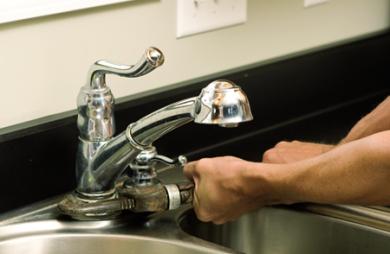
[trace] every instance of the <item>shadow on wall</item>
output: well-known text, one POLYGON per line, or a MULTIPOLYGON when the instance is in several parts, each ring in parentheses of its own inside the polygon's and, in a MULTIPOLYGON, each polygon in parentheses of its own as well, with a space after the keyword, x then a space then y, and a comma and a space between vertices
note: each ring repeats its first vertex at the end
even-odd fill
POLYGON ((390 28, 390 1, 387 1, 387 23, 389 30, 390 28))
POLYGON ((36 17, 18 21, 13 21, 8 23, 0 24, 0 31, 10 29, 14 29, 21 26, 36 25, 42 23, 48 22, 54 19, 58 20, 63 19, 67 19, 103 12, 107 12, 114 11, 118 9, 129 7, 130 8, 136 7, 142 5, 154 4, 162 1, 159 0, 143 0, 141 1, 132 1, 119 3, 109 4, 111 5, 93 7, 85 9, 77 10, 68 12, 49 15, 44 16, 40 17, 36 17))

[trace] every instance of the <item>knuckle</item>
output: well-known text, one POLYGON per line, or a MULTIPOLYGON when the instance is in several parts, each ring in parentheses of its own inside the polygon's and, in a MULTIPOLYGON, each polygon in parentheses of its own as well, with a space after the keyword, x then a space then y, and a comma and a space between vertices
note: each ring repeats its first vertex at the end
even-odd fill
POLYGON ((228 161, 234 160, 238 159, 237 158, 233 156, 228 155, 226 156, 221 157, 225 160, 230 160, 228 161))
POLYGON ((209 168, 211 164, 211 159, 209 158, 203 158, 199 160, 196 165, 196 170, 199 172, 203 172, 209 168))
POLYGON ((225 221, 223 220, 215 220, 217 221, 213 221, 213 224, 217 225, 221 225, 225 223, 225 221))
POLYGON ((210 159, 208 158, 203 158, 198 161, 196 166, 198 167, 196 168, 200 168, 205 166, 209 164, 210 159))
POLYGON ((194 208, 195 213, 198 219, 203 222, 208 222, 212 220, 210 214, 206 211, 205 210, 198 207, 196 208, 194 208))
POLYGON ((263 159, 262 157, 263 162, 269 162, 274 160, 276 156, 276 153, 274 149, 270 149, 263 153, 263 159))
POLYGON ((216 225, 220 225, 224 224, 228 222, 228 219, 224 218, 217 218, 219 219, 214 219, 213 218, 212 223, 216 225))
POLYGON ((281 141, 279 142, 274 146, 277 147, 282 147, 286 146, 289 142, 285 141, 281 141))

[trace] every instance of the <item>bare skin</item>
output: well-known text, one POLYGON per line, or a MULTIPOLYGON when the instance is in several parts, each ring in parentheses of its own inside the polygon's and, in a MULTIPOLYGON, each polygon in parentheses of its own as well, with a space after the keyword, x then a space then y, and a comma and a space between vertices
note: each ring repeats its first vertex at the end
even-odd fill
POLYGON ((287 142, 279 144, 278 148, 271 148, 278 151, 277 156, 267 151, 263 159, 268 162, 259 163, 247 161, 234 157, 220 157, 203 159, 190 163, 185 167, 184 172, 187 177, 195 182, 194 209, 199 219, 203 221, 210 221, 219 224, 236 219, 241 215, 265 205, 278 204, 288 204, 301 202, 386 205, 390 204, 390 190, 388 186, 390 179, 390 131, 381 131, 385 129, 390 129, 390 100, 388 97, 378 108, 359 121, 343 141, 338 146, 333 146, 302 142, 287 142), (379 123, 374 119, 378 118, 382 119, 379 123), (360 131, 361 127, 366 131, 360 131), (372 127, 370 123, 375 123, 372 127))
MULTIPOLYGON (((289 163, 314 157, 331 150, 336 146, 334 145, 297 141, 281 141, 274 147, 266 151, 263 155, 263 162, 272 163, 289 163)), ((390 130, 390 96, 389 96, 371 112, 364 117, 358 122, 356 124, 347 135, 338 145, 344 144, 385 130, 390 130)))
POLYGON ((380 131, 390 130, 390 96, 388 96, 383 102, 378 105, 375 109, 360 120, 351 130, 347 135, 340 143, 343 144, 371 135, 375 133, 382 132, 380 131))
POLYGON ((267 184, 259 176, 253 183, 253 179, 245 175, 246 171, 251 167, 256 168, 255 163, 250 162, 234 157, 227 156, 225 157, 219 157, 211 159, 206 158, 198 161, 189 163, 184 170, 186 176, 194 180, 195 184, 194 203, 193 201, 195 211, 199 219, 203 221, 212 221, 218 225, 227 221, 236 219, 241 214, 256 208, 262 203, 254 202, 255 194, 258 190, 267 184), (260 187, 252 189, 248 184, 245 189, 241 187, 248 181, 252 181, 254 186, 260 187))
POLYGON ((317 156, 331 150, 335 147, 334 145, 313 143, 308 142, 296 141, 296 140, 291 142, 287 141, 283 141, 279 142, 276 146, 266 151, 263 155, 263 162, 270 163, 287 163, 294 162, 317 156))

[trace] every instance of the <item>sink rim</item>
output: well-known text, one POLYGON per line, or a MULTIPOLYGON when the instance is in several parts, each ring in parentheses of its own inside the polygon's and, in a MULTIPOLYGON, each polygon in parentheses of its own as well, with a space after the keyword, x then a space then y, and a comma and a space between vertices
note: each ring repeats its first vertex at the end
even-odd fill
MULTIPOLYGON (((60 196, 31 205, 26 208, 18 209, 0 216, 0 246, 5 243, 12 240, 33 237, 40 237, 51 234, 55 237, 67 236, 68 237, 111 237, 125 239, 159 242, 159 244, 166 243, 187 248, 192 248, 196 250, 207 250, 214 253, 241 253, 232 249, 200 238, 184 230, 182 224, 192 207, 188 205, 176 210, 142 216, 145 220, 135 226, 141 225, 141 229, 131 228, 132 224, 128 222, 129 218, 125 216, 110 220, 94 221, 78 221, 66 219, 60 213, 55 204, 63 198, 60 196), (44 227, 36 227, 33 225, 39 225, 44 227)), ((378 217, 382 218, 380 228, 374 225, 368 225, 360 220, 358 215, 362 216, 363 212, 370 211, 370 219, 376 219, 372 212, 374 208, 354 206, 303 204, 288 206, 274 206, 264 208, 266 209, 284 209, 307 213, 311 216, 319 216, 327 220, 337 221, 343 223, 351 224, 356 227, 362 227, 366 230, 377 230, 390 236, 390 213, 383 217, 383 213, 378 217), (348 214, 352 214, 355 215, 348 219, 348 214), (340 211, 344 212, 341 217, 340 211)))
POLYGON ((117 241, 117 240, 130 241, 139 241, 143 244, 151 244, 151 243, 159 245, 170 245, 173 247, 179 247, 184 249, 182 250, 187 250, 191 249, 194 250, 203 251, 206 253, 236 253, 238 252, 224 251, 225 247, 221 248, 212 248, 208 245, 204 246, 194 243, 190 241, 181 241, 181 239, 167 239, 154 237, 150 236, 134 235, 117 234, 95 233, 63 233, 51 232, 53 233, 36 234, 27 236, 23 235, 18 237, 14 237, 7 239, 0 240, 0 249, 10 244, 17 244, 22 243, 25 241, 32 241, 41 240, 46 241, 50 240, 51 241, 55 239, 57 240, 61 240, 65 238, 68 240, 72 240, 72 238, 76 238, 82 240, 88 241, 89 240, 104 240, 106 239, 110 241, 112 240, 117 241))

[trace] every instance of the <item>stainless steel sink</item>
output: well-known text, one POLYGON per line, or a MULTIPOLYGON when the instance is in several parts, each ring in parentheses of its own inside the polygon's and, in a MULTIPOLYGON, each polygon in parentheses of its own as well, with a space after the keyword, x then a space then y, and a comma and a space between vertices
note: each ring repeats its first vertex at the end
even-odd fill
MULTIPOLYGON (((250 214, 244 216, 234 222, 223 225, 215 225, 211 223, 204 223, 197 220, 193 212, 189 211, 181 217, 180 224, 181 228, 186 232, 200 238, 244 253, 301 254, 307 253, 326 254, 341 253, 345 254, 352 253, 356 254, 363 253, 390 253, 390 233, 385 230, 381 230, 347 221, 311 213, 303 210, 283 207, 267 207, 250 214)), ((335 207, 331 209, 337 210, 339 208, 335 207)))
POLYGON ((139 215, 135 214, 127 214, 118 219, 102 221, 86 221, 82 222, 72 220, 59 214, 56 207, 56 202, 52 202, 32 208, 27 211, 20 211, 15 214, 4 216, 0 219, 0 254, 106 254, 179 253, 199 254, 212 253, 233 253, 232 250, 198 239, 181 231, 176 222, 176 213, 146 214, 139 215))
POLYGON ((56 234, 51 233, 46 235, 20 237, 11 240, 5 241, 0 244, 0 253, 5 254, 46 254, 50 253, 55 254, 68 254, 72 253, 93 254, 109 254, 152 253, 190 253, 197 254, 210 253, 207 249, 195 246, 187 245, 159 240, 151 238, 128 236, 124 235, 74 234, 56 234))
POLYGON ((306 207, 297 209, 293 207, 268 207, 244 216, 235 222, 219 226, 198 221, 190 207, 154 214, 138 214, 128 213, 114 220, 96 221, 75 221, 67 217, 62 216, 57 209, 56 205, 60 198, 30 206, 26 209, 21 209, 11 213, 0 216, 0 254, 80 254, 181 253, 195 254, 212 253, 270 253, 274 254, 305 253, 314 253, 318 254, 327 253, 390 253, 390 211, 382 211, 383 215, 374 211, 375 216, 366 216, 367 222, 375 222, 374 227, 346 221, 347 217, 358 221, 360 208, 354 210, 348 206, 334 214, 344 220, 317 214, 334 208, 323 206, 306 207), (316 213, 308 212, 316 209, 316 213))

